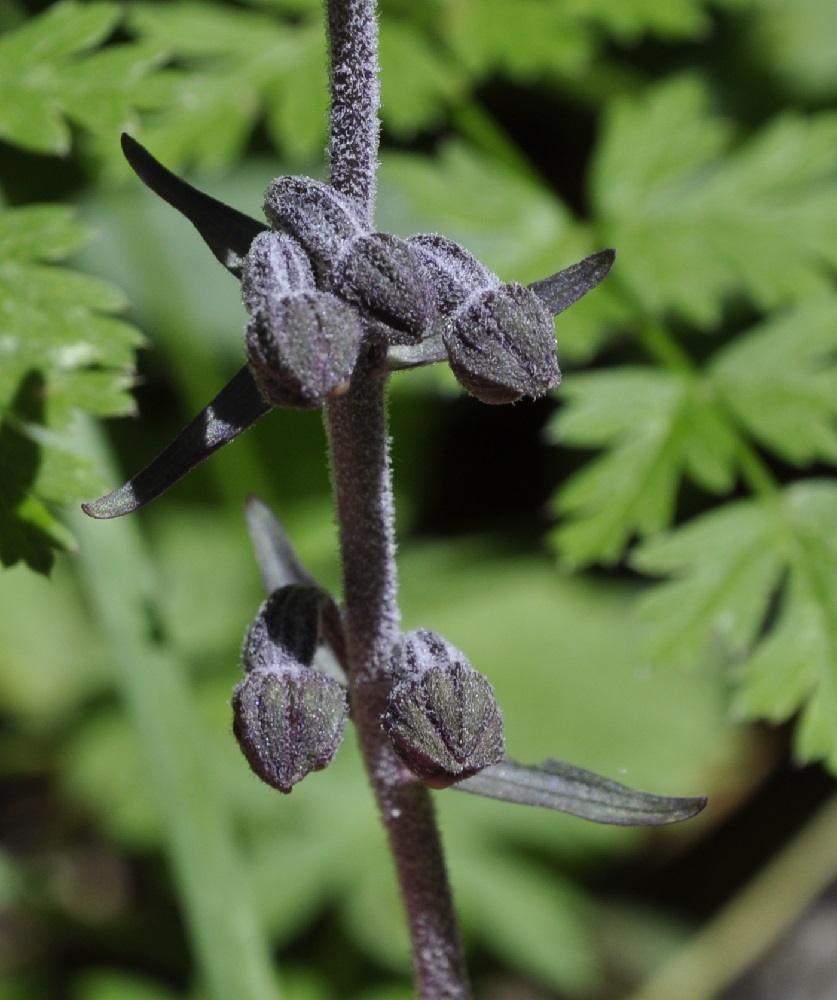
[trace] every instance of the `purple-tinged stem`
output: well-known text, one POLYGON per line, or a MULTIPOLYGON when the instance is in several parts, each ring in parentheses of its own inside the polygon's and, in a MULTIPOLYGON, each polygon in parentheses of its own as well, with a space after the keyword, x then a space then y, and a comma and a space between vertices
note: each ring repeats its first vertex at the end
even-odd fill
POLYGON ((374 0, 326 0, 327 26, 330 50, 330 87, 331 91, 329 157, 331 185, 342 194, 350 195, 356 200, 371 227, 374 213, 379 129, 378 112, 380 101, 378 56, 378 27, 374 0))
MULTIPOLYGON (((395 556, 394 520, 384 378, 362 365, 354 374, 349 391, 327 403, 326 415, 343 569, 344 622, 350 701, 364 759, 388 834, 407 914, 418 994, 421 1000, 468 1000, 470 993, 459 934, 430 793, 424 785, 408 779, 382 729, 381 718, 392 681, 389 663, 399 624, 395 556)), ((374 0, 326 0, 331 69, 330 183, 341 193, 353 196, 371 227, 373 221, 379 128, 378 33, 374 0)))
POLYGON ((417 781, 407 779, 380 722, 391 683, 389 660, 398 625, 396 593, 392 494, 383 382, 373 376, 355 377, 348 393, 328 403, 327 418, 343 565, 344 591, 344 623, 351 707, 364 759, 388 834, 407 914, 418 993, 421 1000, 466 1000, 470 995, 458 928, 429 790, 417 781))

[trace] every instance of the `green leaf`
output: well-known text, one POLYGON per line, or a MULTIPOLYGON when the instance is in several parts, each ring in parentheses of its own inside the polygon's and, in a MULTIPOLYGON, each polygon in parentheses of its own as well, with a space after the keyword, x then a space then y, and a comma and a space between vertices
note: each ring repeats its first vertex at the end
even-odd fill
POLYGON ((559 875, 550 877, 549 893, 544 892, 542 869, 509 852, 501 854, 480 845, 481 849, 455 859, 451 867, 454 890, 464 912, 466 930, 476 914, 481 938, 514 967, 524 970, 554 988, 574 994, 593 992, 599 977, 598 965, 589 929, 585 924, 587 901, 578 889, 559 875))
POLYGON ((505 279, 527 283, 544 277, 586 256, 586 245, 566 207, 546 188, 459 142, 448 142, 434 158, 397 154, 384 155, 381 170, 381 214, 392 220, 396 231, 409 235, 418 231, 442 231, 462 244, 505 279))
POLYGON ((106 416, 133 412, 133 402, 129 394, 134 351, 142 340, 137 330, 110 315, 125 304, 114 287, 90 276, 51 266, 87 239, 87 230, 76 222, 68 209, 54 205, 0 210, 0 299, 3 303, 4 325, 0 348, 0 562, 7 567, 22 560, 41 573, 50 570, 53 549, 70 547, 70 536, 48 510, 46 503, 67 504, 95 495, 102 484, 88 460, 77 454, 64 435, 78 410, 106 416))
POLYGON ((579 71, 588 63, 593 48, 592 33, 579 19, 566 11, 566 4, 536 0, 478 0, 455 0, 444 5, 440 13, 439 27, 446 41, 460 61, 471 73, 484 76, 499 69, 515 79, 532 79, 546 73, 579 71))
MULTIPOLYGON (((126 518, 104 529, 78 511, 72 523, 80 540, 79 568, 83 589, 109 649, 117 683, 142 752, 142 769, 162 820, 169 861, 176 880, 198 974, 212 1000, 272 1000, 277 997, 267 943, 260 927, 230 819, 222 805, 217 775, 210 761, 204 727, 198 716, 182 662, 159 634, 161 592, 136 522, 126 518)), ((90 420, 79 431, 79 447, 88 449, 98 464, 107 465, 107 456, 90 420)))
POLYGON ((177 995, 147 980, 104 970, 87 971, 74 983, 72 992, 73 1000, 176 1000, 177 995))
POLYGON ((786 491, 782 512, 785 527, 786 575, 776 618, 769 631, 743 666, 736 705, 745 716, 783 720, 800 711, 795 737, 796 751, 804 761, 824 759, 832 771, 837 771, 837 603, 834 598, 837 593, 837 486, 832 482, 810 480, 798 482, 786 491))
POLYGON ((37 153, 66 153, 70 143, 70 122, 101 136, 115 135, 133 115, 135 108, 146 103, 142 94, 145 77, 162 60, 162 47, 123 44, 101 51, 94 51, 111 34, 121 18, 120 6, 110 2, 79 3, 74 0, 63 0, 0 38, 0 134, 5 140, 37 153))
POLYGON ((710 362, 709 374, 717 394, 727 408, 758 442, 794 464, 805 465, 819 460, 837 462, 837 298, 831 296, 811 300, 772 318, 735 340, 710 362))
POLYGON ((663 536, 648 540, 633 553, 630 564, 646 574, 672 577, 671 581, 657 586, 641 603, 640 616, 649 626, 647 639, 656 662, 693 662, 711 655, 741 659, 748 654, 762 626, 769 599, 781 581, 784 560, 776 539, 782 532, 771 504, 755 500, 731 502, 663 536))
POLYGON ((446 106, 462 97, 466 82, 465 75, 449 57, 413 26, 401 20, 383 18, 380 27, 380 54, 382 85, 382 117, 384 124, 399 136, 408 137, 420 130, 440 126, 446 106))
POLYGON ((620 99, 611 106, 593 169, 593 194, 604 244, 619 248, 618 277, 646 313, 656 316, 672 310, 698 326, 710 327, 718 322, 725 301, 733 295, 745 295, 762 310, 801 300, 828 287, 830 273, 837 264, 837 244, 833 237, 837 213, 837 115, 824 114, 801 117, 789 113, 776 118, 745 142, 736 145, 731 125, 708 112, 705 88, 697 79, 683 77, 663 82, 639 99, 620 99))
POLYGON ((672 39, 704 36, 711 26, 710 6, 718 6, 735 8, 748 6, 750 0, 716 0, 715 4, 702 0, 673 0, 667 3, 660 3, 655 0, 631 0, 615 5, 605 0, 571 0, 564 5, 572 14, 585 20, 594 20, 601 29, 622 42, 635 42, 645 33, 662 38, 672 39))
POLYGON ((672 575, 672 581, 658 585, 642 603, 641 615, 650 625, 648 640, 652 655, 660 661, 699 660, 709 657, 738 660, 736 705, 743 715, 779 721, 800 713, 795 743, 798 754, 805 760, 824 759, 832 770, 837 769, 837 607, 834 596, 837 591, 837 484, 822 480, 800 480, 774 498, 738 502, 704 516, 665 537, 647 542, 634 557, 634 565, 646 573, 672 575))
POLYGON ((319 153, 325 140, 327 100, 325 50, 319 18, 304 17, 296 22, 215 3, 195 2, 174 2, 164 5, 148 2, 132 4, 128 20, 129 27, 149 44, 165 46, 186 70, 177 80, 167 109, 143 131, 143 140, 159 159, 174 167, 189 162, 217 168, 239 158, 258 120, 265 119, 273 140, 282 151, 299 158, 312 158, 319 153))
POLYGON ((558 495, 556 508, 569 518, 553 533, 553 539, 563 558, 573 564, 616 561, 633 534, 650 535, 672 524, 678 487, 684 475, 709 491, 721 493, 731 488, 735 471, 736 436, 712 397, 711 387, 695 374, 627 368, 575 374, 561 388, 566 405, 553 420, 550 431, 553 440, 574 446, 610 449, 572 477, 558 495))
POLYGON ((813 101, 826 100, 837 95, 837 66, 833 54, 837 46, 837 22, 831 0, 759 0, 753 15, 748 35, 753 50, 761 61, 766 61, 773 74, 778 75, 782 83, 794 96, 813 101))

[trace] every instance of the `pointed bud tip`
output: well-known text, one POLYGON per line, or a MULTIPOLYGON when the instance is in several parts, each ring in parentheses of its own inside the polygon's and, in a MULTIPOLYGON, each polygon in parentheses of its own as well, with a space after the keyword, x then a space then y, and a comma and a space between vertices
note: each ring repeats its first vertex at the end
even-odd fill
POLYGON ((272 787, 286 794, 310 772, 323 769, 331 762, 342 740, 348 713, 346 692, 336 680, 311 669, 297 665, 276 669, 259 669, 249 673, 235 689, 232 702, 234 716, 233 730, 243 753, 255 774, 272 787))

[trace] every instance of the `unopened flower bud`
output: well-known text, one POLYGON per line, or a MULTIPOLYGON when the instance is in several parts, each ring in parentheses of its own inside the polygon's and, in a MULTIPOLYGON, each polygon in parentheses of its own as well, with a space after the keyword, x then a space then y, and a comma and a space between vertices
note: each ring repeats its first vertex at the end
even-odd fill
POLYGON ((449 238, 438 234, 419 234, 408 239, 407 243, 416 249, 424 261, 433 278, 436 288, 439 312, 443 315, 449 315, 458 308, 475 292, 499 286, 501 281, 494 273, 462 246, 449 238))
POLYGON ((272 302, 296 293, 316 290, 314 275, 308 258, 300 244, 287 234, 266 230, 255 238, 249 249, 242 276, 242 294, 245 306, 249 314, 260 314, 267 309, 272 302))
POLYGON ((259 390, 266 401, 275 406, 310 409, 319 407, 327 396, 339 391, 351 378, 359 354, 361 339, 360 319, 353 308, 339 298, 316 288, 313 272, 302 248, 287 234, 268 232, 256 237, 249 252, 243 283, 244 300, 250 313, 245 335, 248 364, 259 390))
POLYGON ((489 681, 474 669, 463 654, 440 636, 426 629, 419 629, 404 636, 393 657, 393 672, 396 678, 382 722, 396 753, 411 772, 431 787, 443 788, 503 759, 504 747, 502 716, 489 681))
POLYGON ((290 660, 310 667, 320 642, 320 622, 323 609, 330 597, 318 587, 304 584, 291 584, 277 589, 263 602, 245 638, 242 651, 242 665, 245 672, 283 665, 290 660))
POLYGON ((350 243, 327 280, 327 287, 348 301, 358 304, 362 309, 392 328, 390 339, 398 339, 398 334, 406 335, 408 340, 414 341, 430 330, 436 315, 436 295, 433 283, 421 255, 406 241, 390 234, 376 232, 362 236, 350 243))
POLYGON ((553 319, 534 292, 514 282, 474 295, 456 312, 443 332, 451 369, 464 388, 483 402, 497 404, 512 402, 524 396, 539 397, 559 383, 560 374, 555 355, 555 337, 553 319))
POLYGON ((292 235, 302 246, 310 258, 320 279, 331 270, 335 261, 349 242, 369 232, 361 222, 350 199, 341 196, 329 185, 304 176, 283 176, 272 180, 265 197, 265 215, 276 228, 292 235))
POLYGON ((253 771, 266 783, 285 793, 310 772, 322 769, 330 763, 342 740, 348 709, 346 693, 337 680, 295 662, 288 656, 287 664, 281 667, 259 668, 251 671, 235 689, 232 701, 234 716, 233 730, 241 748, 253 771))

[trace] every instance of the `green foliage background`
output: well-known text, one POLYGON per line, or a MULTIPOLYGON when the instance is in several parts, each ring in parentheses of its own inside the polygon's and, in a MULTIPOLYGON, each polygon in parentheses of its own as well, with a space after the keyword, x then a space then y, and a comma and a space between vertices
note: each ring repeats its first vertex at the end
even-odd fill
MULTIPOLYGON (((837 186, 837 20, 830 0, 425 0, 382 0, 383 131, 378 226, 392 232, 445 231, 509 280, 532 281, 608 245, 620 253, 611 277, 556 325, 564 383, 549 403, 492 409, 463 398, 442 368, 393 379, 392 410, 404 624, 439 629, 492 679, 504 708, 510 754, 528 762, 556 755, 652 791, 711 794, 714 805, 697 823, 652 837, 446 792, 436 796, 479 992, 493 998, 654 996, 656 970, 692 950, 701 921, 726 928, 726 902, 746 877, 784 870, 768 860, 783 835, 794 852, 794 824, 766 837, 747 801, 763 778, 787 773, 787 756, 837 769, 837 186), (730 813, 748 836, 730 875, 702 876, 730 813), (757 718, 794 725, 778 731, 742 725, 757 718)), ((118 157, 118 132, 130 129, 165 163, 252 216, 272 175, 321 172, 328 99, 319 1, 5 3, 0 16, 0 519, 0 659, 0 906, 11 944, 0 952, 0 1000, 158 1000, 175 997, 401 1000, 409 995, 405 939, 385 846, 350 738, 333 766, 283 798, 257 784, 230 738, 229 706, 241 636, 261 597, 240 510, 253 491, 275 506, 314 574, 336 589, 339 579, 321 427, 316 415, 275 412, 134 521, 94 524, 76 514, 78 503, 118 484, 152 457, 241 364, 242 311, 234 281, 222 274, 190 226, 141 187, 118 157), (130 417, 107 423, 108 445, 92 417, 130 417)), ((691 997, 715 997, 744 968, 745 945, 691 973, 691 997)), ((808 799, 781 785, 800 818, 832 789, 821 769, 808 799)), ((830 859, 813 857, 815 889, 831 876, 830 859)))

